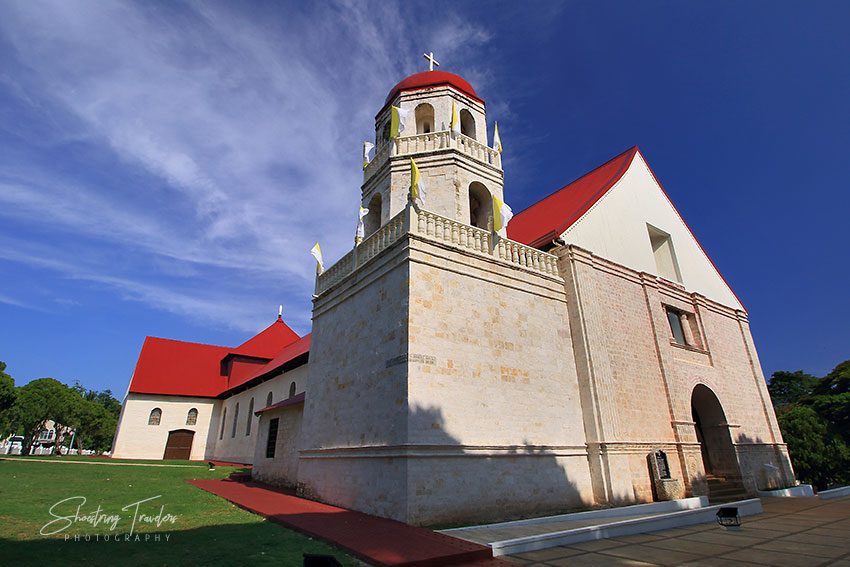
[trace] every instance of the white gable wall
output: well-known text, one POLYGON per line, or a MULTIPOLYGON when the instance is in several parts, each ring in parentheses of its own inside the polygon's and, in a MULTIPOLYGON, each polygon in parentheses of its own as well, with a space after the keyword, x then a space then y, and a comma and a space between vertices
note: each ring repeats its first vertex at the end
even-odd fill
POLYGON ((205 458, 207 451, 208 432, 217 401, 213 398, 187 397, 129 393, 125 399, 122 409, 120 424, 113 446, 113 458, 156 459, 163 459, 169 432, 183 429, 195 432, 190 456, 191 460, 201 460, 205 458), (160 425, 148 425, 150 414, 154 408, 158 408, 162 411, 160 425), (188 413, 191 409, 198 409, 198 414, 195 426, 186 424, 188 413))
POLYGON ((683 284, 689 292, 697 292, 708 298, 735 309, 744 309, 703 251, 655 180, 646 163, 638 151, 624 176, 580 219, 561 235, 565 242, 577 245, 607 259, 636 270, 658 275, 647 224, 669 234, 678 264, 683 284))

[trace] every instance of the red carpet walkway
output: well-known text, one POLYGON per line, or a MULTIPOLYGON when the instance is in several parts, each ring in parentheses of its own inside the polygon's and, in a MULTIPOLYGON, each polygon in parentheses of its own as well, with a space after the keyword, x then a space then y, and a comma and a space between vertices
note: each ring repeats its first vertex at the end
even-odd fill
POLYGON ((227 480, 190 480, 189 483, 226 499, 243 508, 266 517, 279 524, 335 544, 372 565, 400 567, 427 567, 471 565, 501 567, 511 567, 511 563, 493 558, 489 548, 425 529, 296 497, 290 492, 255 483, 244 483, 227 480))

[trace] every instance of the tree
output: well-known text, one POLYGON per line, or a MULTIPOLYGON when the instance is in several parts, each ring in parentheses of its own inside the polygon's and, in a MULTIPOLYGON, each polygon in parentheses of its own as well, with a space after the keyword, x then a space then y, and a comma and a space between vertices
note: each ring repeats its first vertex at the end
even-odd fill
POLYGON ((11 409, 15 402, 17 396, 13 378, 4 372, 6 368, 6 363, 0 361, 0 438, 12 432, 11 429, 12 422, 11 409))
POLYGON ((768 388, 772 398, 783 437, 787 444, 798 477, 822 490, 836 483, 850 483, 850 360, 838 364, 833 371, 823 378, 817 378, 801 371, 774 373, 768 388))
POLYGON ((25 454, 28 454, 36 435, 42 430, 48 420, 53 420, 56 424, 68 423, 74 404, 74 398, 70 389, 65 385, 52 378, 41 378, 33 381, 18 389, 17 399, 13 411, 13 418, 15 422, 23 432, 25 439, 25 454))
POLYGON ((79 449, 85 448, 100 451, 110 450, 122 404, 112 396, 110 389, 100 392, 86 389, 77 382, 70 389, 73 393, 72 407, 67 417, 67 421, 62 424, 75 431, 74 438, 79 449))
POLYGON ((73 431, 78 447, 101 451, 108 450, 111 446, 122 404, 113 397, 110 389, 100 392, 86 389, 77 382, 71 388, 49 377, 36 380, 15 389, 13 379, 5 373, 6 364, 0 361, 0 431, 8 430, 24 435, 25 454, 28 454, 36 437, 43 429, 48 421, 54 421, 56 432, 55 446, 59 448, 73 431))
POLYGON ((844 439, 834 431, 829 422, 818 414, 812 407, 805 405, 797 405, 781 413, 777 417, 782 433, 792 459, 797 477, 802 481, 813 485, 820 489, 824 489, 836 483, 844 484, 850 481, 850 449, 844 439))
POLYGON ((84 404, 81 408, 78 424, 76 429, 77 433, 76 438, 79 448, 84 448, 100 451, 105 451, 111 448, 113 438, 117 425, 117 417, 111 414, 105 407, 92 401, 84 400, 84 404))
POLYGON ((775 408, 783 408, 789 405, 798 403, 803 397, 809 395, 819 380, 817 377, 804 373, 801 369, 795 372, 779 371, 774 373, 768 385, 768 389, 775 408))
POLYGON ((844 433, 845 440, 850 444, 850 359, 840 364, 816 385, 810 398, 807 402, 821 415, 830 421, 839 431, 844 433))

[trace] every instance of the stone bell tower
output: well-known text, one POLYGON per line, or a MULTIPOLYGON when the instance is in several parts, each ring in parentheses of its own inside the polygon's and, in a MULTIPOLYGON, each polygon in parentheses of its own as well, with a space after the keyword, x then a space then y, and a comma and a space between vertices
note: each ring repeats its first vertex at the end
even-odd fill
POLYGON ((563 279, 559 276, 556 256, 507 239, 503 231, 493 233, 493 195, 503 200, 503 175, 499 153, 487 145, 484 102, 463 78, 446 72, 428 71, 410 76, 393 87, 376 118, 376 154, 363 170, 362 205, 368 209, 364 240, 317 277, 313 306, 308 385, 300 434, 296 480, 301 495, 350 508, 415 524, 475 521, 585 505, 590 484, 570 338, 563 279), (425 203, 410 205, 411 157, 416 163, 426 188, 425 203), (391 137, 392 106, 407 112, 404 130, 391 137), (452 133, 452 104, 458 115, 460 132, 452 133))
POLYGON ((392 88, 376 117, 375 128, 375 156, 365 168, 361 195, 362 206, 371 210, 364 223, 367 237, 400 212, 406 205, 410 183, 410 158, 415 160, 427 190, 426 209, 444 217, 486 229, 492 218, 492 194, 503 200, 504 177, 499 153, 488 147, 485 104, 464 78, 444 71, 425 71, 408 77, 392 88), (391 137, 391 118, 393 105, 407 112, 405 126, 396 137, 391 137), (453 103, 460 123, 460 134, 452 133, 451 129, 453 103))

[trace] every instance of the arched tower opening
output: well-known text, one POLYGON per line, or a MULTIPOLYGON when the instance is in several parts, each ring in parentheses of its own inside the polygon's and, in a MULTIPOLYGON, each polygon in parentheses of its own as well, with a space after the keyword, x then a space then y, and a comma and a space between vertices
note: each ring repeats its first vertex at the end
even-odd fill
POLYGON ((425 134, 433 132, 435 129, 434 109, 432 105, 427 103, 422 103, 417 106, 415 110, 416 132, 418 134, 425 134))
POLYGON ((740 477, 740 470, 725 413, 717 397, 711 389, 699 383, 693 390, 691 401, 692 418, 695 423, 696 434, 701 450, 706 476, 730 477, 740 477))
POLYGON ((492 219, 493 215, 491 194, 483 184, 479 182, 472 182, 469 186, 468 194, 469 196, 469 224, 476 227, 489 230, 492 224, 492 219))
POLYGON ((382 198, 380 194, 376 193, 369 202, 368 206, 369 212, 364 219, 364 236, 367 237, 379 229, 381 225, 382 203, 382 198))
POLYGON ((475 128, 475 120, 472 114, 466 109, 462 109, 459 116, 461 125, 461 133, 473 139, 476 139, 475 128))

